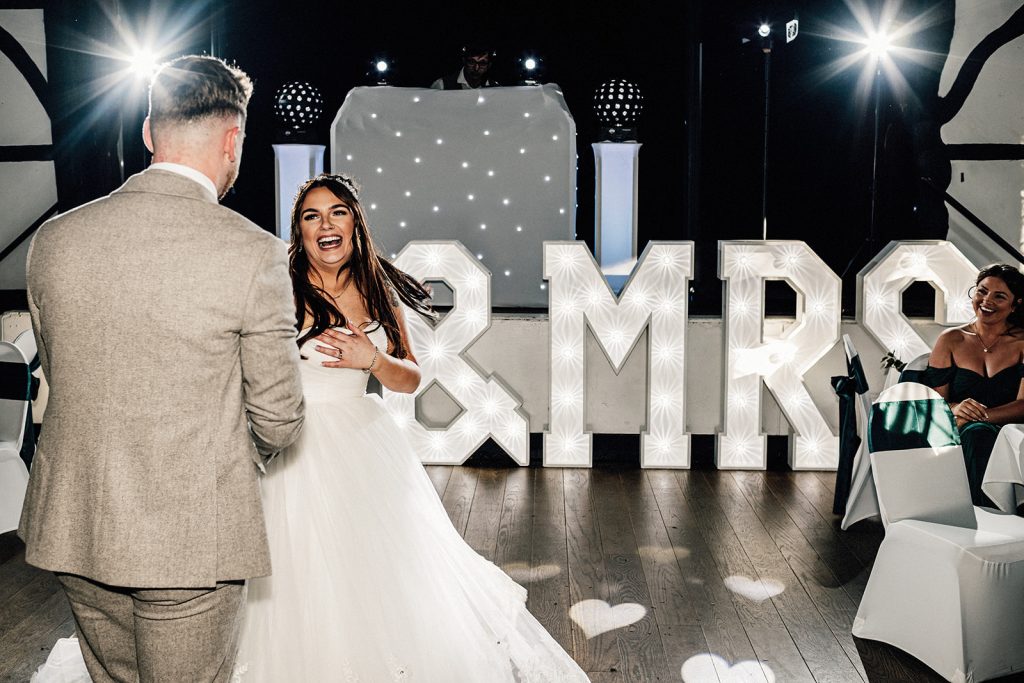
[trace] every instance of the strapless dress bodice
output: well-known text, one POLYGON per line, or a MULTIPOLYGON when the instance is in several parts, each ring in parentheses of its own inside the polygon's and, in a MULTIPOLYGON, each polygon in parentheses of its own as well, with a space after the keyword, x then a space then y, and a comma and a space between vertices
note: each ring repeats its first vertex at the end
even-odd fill
MULTIPOLYGON (((303 392, 306 400, 312 402, 351 397, 365 396, 369 375, 360 369, 328 367, 321 365, 325 361, 338 361, 336 357, 322 353, 315 348, 319 345, 327 345, 313 337, 304 343, 300 349, 300 371, 302 376, 303 392)), ((367 328, 367 335, 383 354, 387 347, 387 338, 383 327, 372 322, 367 328)), ((346 333, 344 328, 334 328, 339 332, 346 333)))

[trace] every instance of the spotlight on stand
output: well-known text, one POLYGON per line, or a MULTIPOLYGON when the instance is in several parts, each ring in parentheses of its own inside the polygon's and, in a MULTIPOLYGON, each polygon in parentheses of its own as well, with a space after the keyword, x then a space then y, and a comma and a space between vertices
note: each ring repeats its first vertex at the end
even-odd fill
POLYGON ((276 92, 273 107, 275 117, 279 125, 279 137, 288 142, 307 142, 313 137, 312 130, 322 115, 324 106, 323 97, 317 88, 308 83, 299 80, 283 84, 276 92))
POLYGON ((392 85, 394 80, 394 65, 392 61, 385 56, 376 56, 370 62, 369 69, 366 75, 370 83, 377 86, 385 86, 392 85))
MULTIPOLYGON (((763 128, 761 197, 762 201, 762 239, 768 240, 767 221, 767 191, 768 169, 768 156, 770 108, 771 72, 771 57, 774 46, 774 38, 771 24, 766 21, 761 21, 756 30, 756 38, 742 38, 741 42, 745 44, 756 41, 763 55, 764 93, 763 128)), ((790 43, 797 37, 799 29, 799 21, 795 18, 786 22, 785 29, 786 44, 790 43)))
POLYGON ((543 59, 531 54, 527 54, 517 60, 517 64, 519 75, 519 81, 520 85, 539 85, 542 81, 544 70, 543 59))
POLYGON ((616 142, 636 141, 638 137, 638 129, 637 122, 643 109, 643 97, 637 85, 621 79, 610 79, 597 88, 594 97, 594 112, 601 126, 600 135, 601 140, 616 142))

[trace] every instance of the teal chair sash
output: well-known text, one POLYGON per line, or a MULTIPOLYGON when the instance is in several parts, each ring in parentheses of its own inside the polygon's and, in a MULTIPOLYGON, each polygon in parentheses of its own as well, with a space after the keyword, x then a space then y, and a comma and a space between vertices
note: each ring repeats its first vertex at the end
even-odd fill
POLYGON ((873 405, 868 436, 869 451, 874 452, 960 445, 960 436, 956 426, 955 419, 946 401, 930 387, 912 382, 903 382, 883 391, 873 405))

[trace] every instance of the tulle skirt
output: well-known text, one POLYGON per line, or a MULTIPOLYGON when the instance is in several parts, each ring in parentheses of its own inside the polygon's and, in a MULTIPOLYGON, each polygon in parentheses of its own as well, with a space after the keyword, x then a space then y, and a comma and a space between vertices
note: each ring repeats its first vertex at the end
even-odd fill
POLYGON ((262 484, 274 575, 250 581, 235 676, 241 683, 297 681, 420 681, 424 683, 559 682, 588 681, 584 673, 525 608, 526 590, 470 548, 453 527, 427 475, 377 396, 362 396, 307 401, 306 423, 298 442, 272 462, 262 484))

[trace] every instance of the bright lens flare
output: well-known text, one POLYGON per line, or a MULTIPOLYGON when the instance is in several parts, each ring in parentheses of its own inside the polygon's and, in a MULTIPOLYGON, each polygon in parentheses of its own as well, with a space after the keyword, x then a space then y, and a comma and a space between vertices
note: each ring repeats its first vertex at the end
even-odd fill
POLYGON ((140 48, 134 52, 130 59, 130 67, 133 73, 138 77, 142 79, 149 79, 157 69, 157 56, 153 51, 147 48, 140 48))
POLYGON ((866 42, 866 48, 870 55, 876 59, 883 57, 889 50, 891 46, 891 41, 888 35, 883 32, 876 32, 869 36, 866 42))
POLYGON ((759 36, 763 38, 768 37, 771 31, 771 27, 765 23, 760 25, 757 32, 759 36))
POLYGON ((381 61, 376 62, 376 67, 377 71, 382 73, 387 71, 389 67, 388 63, 383 60, 379 60, 381 61))

